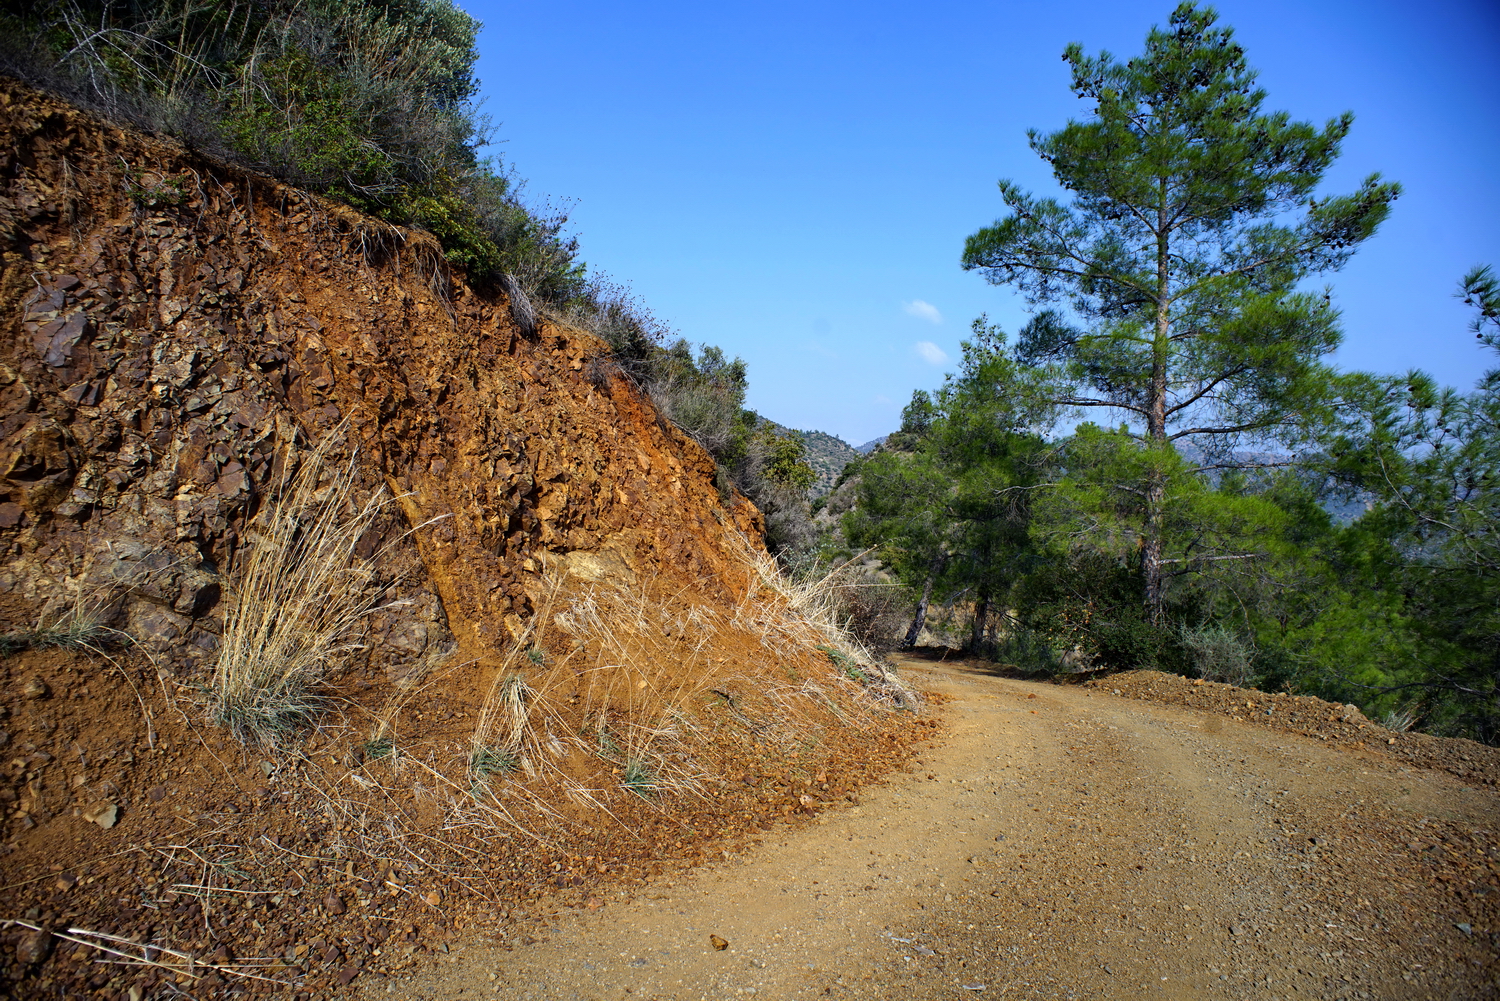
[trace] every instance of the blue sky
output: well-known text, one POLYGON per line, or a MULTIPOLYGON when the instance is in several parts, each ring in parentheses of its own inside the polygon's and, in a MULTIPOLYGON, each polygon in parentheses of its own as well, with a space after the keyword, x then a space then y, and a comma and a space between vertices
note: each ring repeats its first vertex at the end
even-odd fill
MULTIPOLYGON (((721 3, 563 1, 525 5, 458 0, 484 24, 477 70, 504 160, 526 179, 529 198, 567 203, 588 265, 628 284, 657 315, 693 342, 713 343, 749 362, 751 406, 784 425, 831 432, 856 445, 894 429, 913 389, 939 385, 974 317, 984 312, 1013 332, 1027 316, 1019 297, 958 268, 964 238, 1003 213, 994 182, 1008 177, 1039 193, 1057 193, 1050 174, 1027 146, 1026 129, 1054 130, 1085 110, 1071 92, 1061 52, 1069 41, 1127 58, 1138 53, 1149 26, 1167 21, 1170 2, 721 3)), ((1328 277, 1345 320, 1341 366, 1387 372, 1422 366, 1448 384, 1467 388, 1490 362, 1466 331, 1467 311, 1451 294, 1465 270, 1500 258, 1500 7, 1491 0, 1312 2, 1232 0, 1218 4, 1268 91, 1267 108, 1319 123, 1350 109, 1356 124, 1323 190, 1345 192, 1374 170, 1406 187, 1389 221, 1343 271, 1328 277)))

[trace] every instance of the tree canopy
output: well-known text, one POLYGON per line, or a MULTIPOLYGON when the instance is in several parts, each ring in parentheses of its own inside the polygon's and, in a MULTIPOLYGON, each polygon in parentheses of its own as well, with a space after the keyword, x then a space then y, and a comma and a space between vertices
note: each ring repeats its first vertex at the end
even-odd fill
MULTIPOLYGON (((1000 183, 1007 215, 968 238, 962 265, 1025 294, 1035 311, 1013 340, 981 316, 955 370, 936 392, 917 391, 886 451, 863 463, 859 506, 844 518, 853 541, 873 545, 910 594, 965 601, 971 613, 970 649, 1027 672, 1156 668, 1356 703, 1387 724, 1500 742, 1500 366, 1485 372, 1471 391, 1444 388, 1419 370, 1396 376, 1337 372, 1328 361, 1342 334, 1330 290, 1308 291, 1310 279, 1339 268, 1386 217, 1400 189, 1372 174, 1353 194, 1323 195, 1319 185, 1352 126, 1348 113, 1317 127, 1268 110, 1243 51, 1209 9, 1184 3, 1130 61, 1069 47, 1064 56, 1090 115, 1030 141, 1073 197, 1062 203, 1000 183), (1003 613, 994 629, 983 625, 992 607, 1003 613)), ((1500 280, 1488 266, 1464 276, 1458 294, 1475 310, 1471 332, 1481 349, 1500 350, 1500 280)))
POLYGON ((1059 304, 1069 311, 1042 310, 1021 330, 1013 361, 1036 370, 1028 376, 1029 390, 1051 405, 1050 420, 1094 410, 1113 424, 1118 446, 1140 452, 1140 567, 1144 602, 1153 621, 1161 618, 1169 443, 1187 440, 1223 463, 1244 442, 1296 446, 1312 439, 1332 413, 1334 373, 1321 361, 1340 343, 1337 315, 1326 296, 1298 290, 1306 277, 1339 268, 1385 217, 1400 188, 1371 175, 1353 195, 1319 196, 1316 189, 1352 126, 1348 112, 1319 128, 1261 108, 1266 96, 1229 28, 1216 26, 1215 11, 1185 3, 1147 36, 1144 54, 1121 63, 1106 52, 1090 58, 1077 43, 1065 50, 1075 94, 1092 104, 1092 116, 1053 133, 1030 132, 1030 144, 1074 197, 1070 204, 1032 196, 1006 180, 999 187, 1009 215, 969 236, 962 258, 964 269, 978 270, 992 283, 1018 287, 1033 305, 1059 304))
MULTIPOLYGON (((1360 376, 1352 380, 1352 411, 1343 433, 1331 441, 1328 457, 1333 478, 1348 490, 1378 499, 1380 505, 1360 522, 1388 544, 1389 555, 1378 568, 1384 590, 1402 595, 1409 615, 1425 640, 1421 651, 1409 658, 1415 674, 1399 688, 1424 693, 1430 713, 1490 743, 1500 740, 1500 368, 1490 368, 1469 393, 1439 386, 1428 374, 1416 370, 1399 377, 1360 376)), ((1461 280, 1459 294, 1476 312, 1470 330, 1482 347, 1500 351, 1500 283, 1489 266, 1476 268, 1461 280)))

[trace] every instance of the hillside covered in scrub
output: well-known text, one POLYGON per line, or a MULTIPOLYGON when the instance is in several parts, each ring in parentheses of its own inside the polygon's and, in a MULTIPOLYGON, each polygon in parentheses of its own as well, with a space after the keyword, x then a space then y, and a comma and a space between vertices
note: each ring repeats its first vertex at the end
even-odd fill
MULTIPOLYGON (((718 474, 712 455, 663 417, 607 342, 558 318, 525 310, 523 292, 471 286, 434 238, 98 118, 8 80, 0 90, 0 317, 0 610, 6 627, 0 703, 0 880, 8 887, 0 981, 24 996, 69 989, 124 990, 116 968, 90 965, 117 937, 198 956, 199 988, 273 981, 330 987, 438 947, 478 914, 493 922, 590 900, 675 858, 720 851, 776 820, 845 798, 898 761, 925 726, 905 688, 833 627, 821 594, 786 584, 761 545, 762 514, 718 474)), ((176 975, 157 965, 137 985, 176 975)))

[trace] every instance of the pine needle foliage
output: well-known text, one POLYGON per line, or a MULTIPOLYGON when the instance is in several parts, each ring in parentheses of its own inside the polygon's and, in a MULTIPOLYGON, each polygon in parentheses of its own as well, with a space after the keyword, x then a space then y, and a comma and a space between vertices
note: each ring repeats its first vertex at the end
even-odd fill
POLYGON ((1023 329, 1012 355, 1029 395, 1054 407, 1054 420, 1086 414, 1121 422, 1121 444, 1142 456, 1141 569, 1143 601, 1151 624, 1162 624, 1171 442, 1194 444, 1214 456, 1226 456, 1246 443, 1296 448, 1322 432, 1332 417, 1335 379, 1324 359, 1339 345, 1340 333, 1329 299, 1300 289, 1303 279, 1340 268, 1383 221, 1400 189, 1372 173, 1353 194, 1319 196, 1318 187, 1352 126, 1348 112, 1319 127, 1262 109, 1266 96, 1231 29, 1217 25, 1214 9, 1183 2, 1163 27, 1149 31, 1142 55, 1123 61, 1071 44, 1062 56, 1072 70, 1072 89, 1093 113, 1052 133, 1030 132, 1030 144, 1073 197, 1070 203, 1035 197, 1008 180, 998 186, 1009 215, 968 237, 962 263, 994 283, 1014 286, 1043 309, 1023 329))

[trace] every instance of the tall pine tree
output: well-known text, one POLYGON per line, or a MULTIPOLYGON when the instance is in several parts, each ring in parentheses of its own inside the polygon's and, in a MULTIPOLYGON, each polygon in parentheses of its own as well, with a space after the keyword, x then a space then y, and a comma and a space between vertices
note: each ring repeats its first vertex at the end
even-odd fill
POLYGON ((1308 437, 1332 404, 1332 371, 1321 362, 1340 342, 1337 317, 1326 296, 1297 291, 1309 275, 1338 269, 1383 220, 1400 189, 1372 174, 1352 196, 1317 197, 1314 193, 1349 130, 1353 116, 1347 112, 1320 128, 1261 110, 1265 96, 1229 28, 1215 26, 1215 11, 1185 2, 1173 12, 1167 27, 1149 32, 1144 54, 1121 64, 1106 52, 1091 58, 1075 43, 1065 53, 1077 97, 1092 102, 1093 115, 1048 135, 1031 131, 1030 143, 1073 197, 1070 204, 1032 196, 1006 180, 999 184, 1008 215, 967 239, 962 266, 979 271, 992 283, 1017 286, 1032 304, 1059 303, 1071 309, 1077 323, 1052 310, 1038 314, 1022 333, 1015 357, 1040 370, 1026 381, 1059 407, 1077 412, 1100 408, 1121 427, 1122 446, 1142 451, 1140 550, 1143 596, 1151 621, 1161 621, 1164 535, 1172 443, 1188 440, 1223 461, 1245 443, 1294 448, 1308 437))

